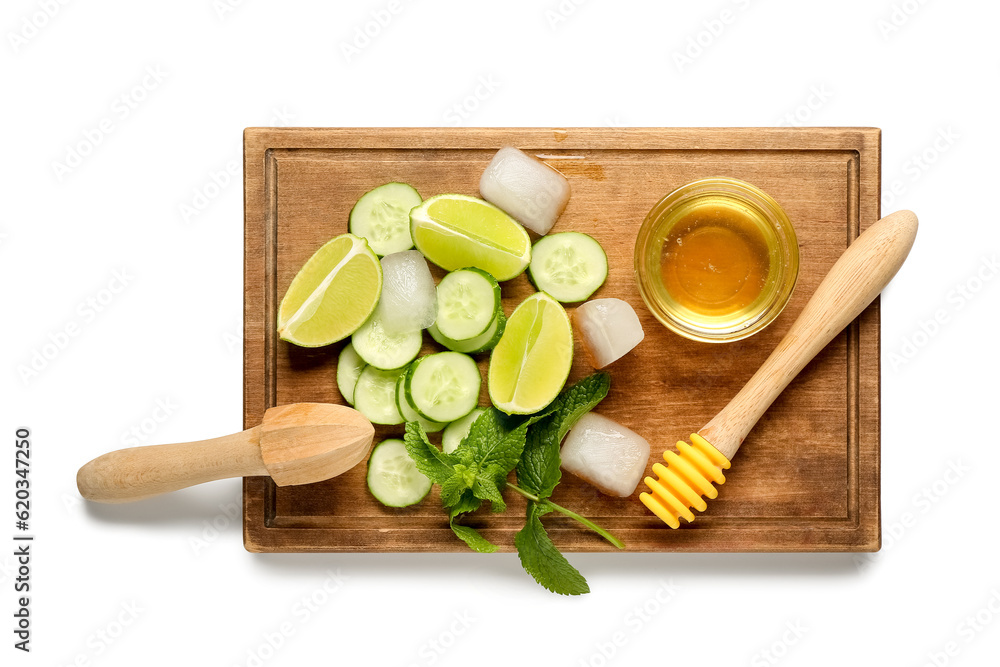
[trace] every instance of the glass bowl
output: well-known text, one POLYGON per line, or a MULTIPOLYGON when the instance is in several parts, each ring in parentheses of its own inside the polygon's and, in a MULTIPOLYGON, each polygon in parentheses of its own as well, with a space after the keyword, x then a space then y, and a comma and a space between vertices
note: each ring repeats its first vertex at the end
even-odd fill
POLYGON ((792 294, 798 274, 799 256, 797 238, 790 220, 777 202, 757 187, 740 180, 722 177, 701 179, 679 187, 659 201, 646 216, 637 236, 634 256, 636 280, 643 300, 654 316, 670 330, 692 340, 716 343, 741 340, 762 330, 780 314, 792 294))

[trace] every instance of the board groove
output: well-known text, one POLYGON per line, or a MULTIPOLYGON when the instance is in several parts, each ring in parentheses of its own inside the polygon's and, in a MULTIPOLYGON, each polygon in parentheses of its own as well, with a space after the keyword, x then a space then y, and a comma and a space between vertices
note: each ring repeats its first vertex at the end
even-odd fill
MULTIPOLYGON (((879 217, 880 132, 870 128, 652 128, 610 129, 249 128, 245 133, 245 251, 244 426, 256 425, 268 406, 300 400, 341 401, 332 378, 339 344, 328 350, 299 350, 278 340, 272 325, 280 297, 297 268, 323 241, 345 231, 350 204, 364 191, 389 180, 409 180, 425 197, 450 190, 474 195, 479 174, 496 149, 508 143, 543 156, 569 177, 575 195, 555 230, 578 229, 597 235, 612 260, 612 276, 595 297, 616 296, 631 301, 643 319, 648 339, 632 356, 612 366, 613 389, 601 410, 633 428, 663 399, 672 413, 647 418, 655 423, 654 454, 697 429, 734 394, 772 348, 843 248, 879 217), (786 311, 767 331, 738 344, 708 345, 683 341, 656 324, 642 306, 631 278, 631 246, 644 212, 671 189, 696 177, 726 174, 754 182, 779 199, 797 228, 803 260, 798 286, 786 311), (642 393, 625 402, 620 386, 641 379, 642 393)), ((633 499, 609 499, 568 474, 557 491, 558 500, 622 536, 631 551, 870 551, 879 548, 879 326, 877 300, 810 365, 749 436, 717 498, 695 523, 671 532, 633 499)), ((267 478, 247 478, 244 483, 244 543, 250 551, 464 551, 452 534, 434 494, 416 508, 401 511, 384 509, 366 494, 361 466, 336 479, 306 487, 277 488, 267 478)), ((512 536, 523 524, 523 502, 512 497, 508 514, 475 516, 468 521, 505 550, 512 550, 512 536)), ((613 548, 565 519, 545 520, 561 550, 601 551, 613 548)), ((531 290, 522 277, 504 285, 507 312, 531 290)), ((588 371, 577 361, 573 378, 588 371)))

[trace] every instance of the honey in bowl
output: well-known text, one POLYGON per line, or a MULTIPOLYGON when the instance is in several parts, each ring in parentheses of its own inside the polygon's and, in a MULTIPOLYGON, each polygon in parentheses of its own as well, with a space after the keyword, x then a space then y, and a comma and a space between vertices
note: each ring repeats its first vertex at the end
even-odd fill
POLYGON ((636 273, 642 298, 656 317, 675 332, 692 339, 716 342, 742 339, 761 329, 773 320, 785 305, 794 285, 798 262, 797 242, 790 222, 776 202, 754 186, 734 179, 704 179, 678 189, 666 197, 653 208, 640 230, 636 246, 636 273))
POLYGON ((665 298, 672 301, 672 307, 692 319, 711 318, 721 321, 742 320, 764 291, 770 271, 770 260, 767 242, 758 224, 744 210, 738 210, 727 202, 709 202, 692 207, 681 213, 668 232, 663 244, 660 266, 665 298))

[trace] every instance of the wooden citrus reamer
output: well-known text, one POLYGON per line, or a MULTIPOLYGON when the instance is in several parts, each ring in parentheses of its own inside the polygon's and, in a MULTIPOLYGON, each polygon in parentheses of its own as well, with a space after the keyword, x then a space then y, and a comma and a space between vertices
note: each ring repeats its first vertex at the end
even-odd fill
POLYGON ((721 470, 730 468, 730 462, 749 432, 777 397, 810 360, 867 307, 890 281, 904 262, 914 241, 918 225, 916 215, 906 210, 893 213, 876 222, 850 245, 830 270, 781 342, 738 394, 707 424, 691 437, 692 444, 677 442, 677 452, 666 450, 663 455, 667 465, 655 463, 652 469, 659 479, 648 477, 644 480, 651 492, 639 494, 643 504, 672 528, 679 528, 681 516, 691 523, 695 517, 692 508, 703 511, 708 507, 702 497, 715 498, 718 492, 712 483, 721 484, 726 480, 721 470))
POLYGON ((119 450, 102 455, 86 464, 78 471, 77 484, 81 495, 88 500, 107 503, 119 503, 138 500, 202 483, 226 478, 268 475, 280 486, 307 484, 329 479, 353 467, 368 455, 374 436, 373 425, 358 412, 346 406, 320 403, 297 403, 270 408, 265 412, 261 425, 234 434, 196 442, 137 447, 119 450))

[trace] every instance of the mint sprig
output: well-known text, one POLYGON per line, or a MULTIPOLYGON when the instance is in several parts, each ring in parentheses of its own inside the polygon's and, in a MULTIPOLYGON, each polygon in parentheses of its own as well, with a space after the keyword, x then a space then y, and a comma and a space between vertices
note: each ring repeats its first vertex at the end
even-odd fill
POLYGON ((572 595, 590 592, 585 579, 553 545, 541 521, 541 516, 552 511, 557 511, 576 520, 602 536, 618 548, 623 548, 624 544, 591 521, 552 502, 549 498, 561 479, 560 443, 566 434, 582 416, 591 410, 605 398, 610 388, 610 376, 606 373, 597 373, 581 380, 560 395, 549 408, 550 414, 529 430, 521 459, 517 466, 518 485, 509 485, 528 499, 526 526, 515 536, 515 544, 523 567, 540 585, 556 593, 572 595))
POLYGON ((476 552, 494 552, 498 548, 473 528, 457 522, 464 515, 479 509, 484 501, 489 501, 493 513, 507 510, 502 491, 506 486, 528 498, 526 524, 514 539, 523 568, 542 586, 556 593, 574 595, 590 592, 585 579, 554 546, 541 521, 541 516, 555 510, 580 522, 619 548, 625 545, 591 521, 548 500, 561 478, 559 452, 560 441, 581 416, 593 408, 607 395, 610 385, 608 373, 598 373, 582 380, 564 392, 545 410, 520 420, 506 416, 494 408, 487 409, 473 424, 468 435, 454 452, 446 454, 429 442, 419 422, 407 422, 404 439, 407 450, 420 471, 441 487, 440 498, 449 515, 449 524, 455 534, 476 552), (518 484, 508 482, 507 477, 516 467, 518 484))

